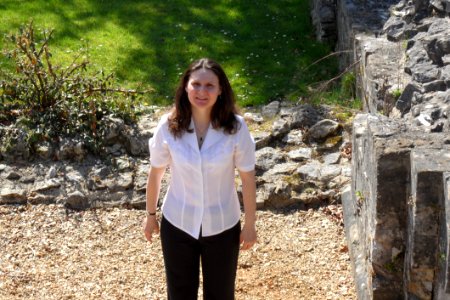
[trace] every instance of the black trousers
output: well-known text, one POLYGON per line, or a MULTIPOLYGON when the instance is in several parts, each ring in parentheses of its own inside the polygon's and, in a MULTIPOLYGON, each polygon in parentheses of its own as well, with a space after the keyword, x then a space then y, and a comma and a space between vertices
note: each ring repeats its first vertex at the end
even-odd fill
POLYGON ((234 227, 217 235, 205 237, 200 236, 198 240, 192 237, 183 231, 172 225, 168 220, 163 217, 161 223, 161 227, 160 234, 164 259, 166 273, 168 300, 193 300, 197 299, 199 284, 199 280, 200 260, 203 274, 203 294, 205 300, 234 300, 236 274, 239 251, 240 221, 234 227))

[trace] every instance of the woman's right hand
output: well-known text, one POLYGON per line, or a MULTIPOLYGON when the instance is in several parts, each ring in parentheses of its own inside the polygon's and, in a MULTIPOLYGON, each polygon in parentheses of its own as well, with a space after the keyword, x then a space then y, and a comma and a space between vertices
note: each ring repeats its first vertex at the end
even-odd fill
POLYGON ((146 216, 143 221, 142 224, 145 237, 150 243, 152 242, 152 238, 154 234, 158 234, 159 232, 159 224, 155 215, 151 215, 153 216, 146 216))

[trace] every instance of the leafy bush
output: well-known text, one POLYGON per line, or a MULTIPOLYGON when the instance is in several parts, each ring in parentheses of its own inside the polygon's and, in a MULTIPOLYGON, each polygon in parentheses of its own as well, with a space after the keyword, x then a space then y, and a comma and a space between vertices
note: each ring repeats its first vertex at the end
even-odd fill
POLYGON ((106 74, 102 71, 90 74, 88 70, 89 61, 84 56, 86 49, 81 49, 70 64, 65 67, 53 64, 49 44, 53 31, 43 30, 36 34, 32 22, 20 28, 18 34, 8 36, 6 41, 14 47, 3 51, 7 58, 11 60, 15 66, 15 73, 3 71, 0 75, 0 122, 4 124, 16 123, 30 130, 30 144, 43 140, 58 142, 61 136, 79 136, 92 152, 98 152, 101 147, 101 120, 104 115, 116 115, 128 121, 134 121, 137 115, 136 104, 138 95, 143 94, 132 90, 125 90, 113 87, 114 79, 113 74, 106 74))

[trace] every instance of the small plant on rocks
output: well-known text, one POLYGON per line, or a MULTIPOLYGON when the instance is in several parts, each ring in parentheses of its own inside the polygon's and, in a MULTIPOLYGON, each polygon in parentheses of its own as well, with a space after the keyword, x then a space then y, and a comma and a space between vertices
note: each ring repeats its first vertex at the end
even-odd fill
POLYGON ((95 153, 100 151, 101 147, 102 125, 101 119, 106 115, 113 115, 129 122, 135 120, 137 116, 136 104, 138 96, 146 92, 138 92, 114 87, 114 76, 101 71, 91 74, 88 69, 89 62, 84 55, 87 49, 81 49, 70 64, 66 67, 52 64, 52 55, 49 49, 49 43, 54 30, 43 30, 36 32, 32 22, 20 28, 18 33, 7 37, 8 44, 13 46, 3 51, 5 56, 15 65, 15 72, 1 71, 0 76, 0 124, 6 125, 19 123, 20 127, 25 128, 28 133, 28 140, 32 149, 34 143, 41 141, 58 142, 61 137, 79 137, 88 149, 95 153))

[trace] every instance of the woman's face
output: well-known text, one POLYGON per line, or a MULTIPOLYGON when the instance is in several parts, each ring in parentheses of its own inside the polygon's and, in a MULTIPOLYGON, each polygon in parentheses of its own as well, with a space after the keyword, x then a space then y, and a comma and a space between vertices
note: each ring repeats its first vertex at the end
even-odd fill
POLYGON ((210 111, 217 100, 217 98, 221 93, 221 89, 218 78, 213 71, 206 69, 199 69, 192 72, 190 76, 187 84, 185 88, 188 96, 189 101, 193 110, 210 111))

